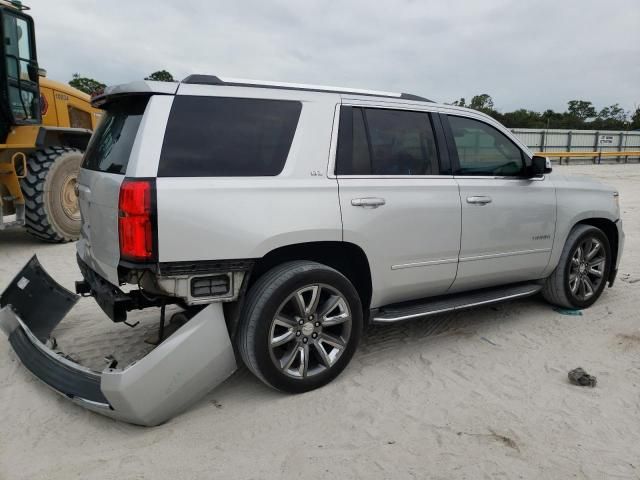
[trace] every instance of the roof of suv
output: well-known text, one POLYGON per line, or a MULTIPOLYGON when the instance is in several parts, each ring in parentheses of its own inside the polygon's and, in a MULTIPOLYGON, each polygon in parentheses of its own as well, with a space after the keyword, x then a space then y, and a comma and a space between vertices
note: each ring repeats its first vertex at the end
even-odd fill
POLYGON ((342 87, 302 84, 277 82, 223 77, 208 75, 194 74, 188 76, 180 82, 139 81, 107 87, 104 92, 91 100, 95 107, 105 103, 109 97, 125 94, 136 93, 146 93, 175 94, 180 84, 193 84, 204 85, 245 87, 319 92, 390 98, 422 102, 433 102, 427 98, 407 93, 379 91, 375 90, 346 88, 342 87))

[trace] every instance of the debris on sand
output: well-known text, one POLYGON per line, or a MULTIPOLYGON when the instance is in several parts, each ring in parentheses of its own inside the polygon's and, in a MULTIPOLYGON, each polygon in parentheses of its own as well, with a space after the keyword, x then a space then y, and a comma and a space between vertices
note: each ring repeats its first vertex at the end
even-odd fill
POLYGON ((507 447, 520 452, 520 449, 516 441, 509 437, 495 432, 493 429, 489 428, 489 434, 479 433, 474 433, 461 431, 457 432, 458 437, 464 435, 481 438, 500 443, 507 447))
POLYGON ((596 377, 589 374, 582 368, 578 367, 578 368, 571 370, 568 374, 569 381, 573 384, 579 386, 584 386, 595 387, 597 382, 596 377))
POLYGON ((620 276, 621 281, 631 284, 633 284, 639 282, 640 282, 640 276, 627 273, 623 274, 620 276))
POLYGON ((553 310, 563 315, 566 315, 579 316, 583 315, 581 310, 577 309, 573 309, 563 308, 558 307, 553 310))

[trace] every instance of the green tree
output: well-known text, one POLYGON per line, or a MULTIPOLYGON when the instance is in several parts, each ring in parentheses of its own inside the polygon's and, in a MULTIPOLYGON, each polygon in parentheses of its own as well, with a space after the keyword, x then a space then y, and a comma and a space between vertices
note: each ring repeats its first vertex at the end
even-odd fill
POLYGON ((599 112, 598 117, 603 120, 611 120, 619 122, 625 122, 627 116, 625 110, 617 103, 615 104, 604 108, 599 112))
POLYGON ((468 106, 473 109, 481 111, 487 113, 495 112, 494 108, 494 104, 493 100, 491 96, 485 93, 486 94, 482 94, 474 96, 468 106))
POLYGON ((631 119, 631 126, 630 124, 631 129, 635 130, 640 129, 640 107, 637 107, 634 113, 632 114, 631 119))
POLYGON ((519 109, 512 112, 508 112, 502 115, 502 120, 505 126, 512 128, 541 128, 546 126, 546 122, 538 112, 525 109, 519 109))
POLYGON ((154 72, 153 73, 148 76, 150 77, 146 77, 145 80, 155 81, 170 82, 175 82, 174 78, 171 73, 170 73, 166 70, 162 70, 154 72))
POLYGON ((596 111, 591 101, 577 100, 572 100, 568 102, 568 113, 573 116, 585 122, 587 119, 596 117, 596 111))
POLYGON ((106 85, 94 79, 87 77, 83 77, 78 73, 74 73, 72 80, 68 81, 69 85, 77 89, 90 95, 96 94, 102 92, 106 86, 106 85))
POLYGON ((461 97, 460 99, 453 102, 452 103, 451 105, 466 107, 466 102, 464 97, 461 97))

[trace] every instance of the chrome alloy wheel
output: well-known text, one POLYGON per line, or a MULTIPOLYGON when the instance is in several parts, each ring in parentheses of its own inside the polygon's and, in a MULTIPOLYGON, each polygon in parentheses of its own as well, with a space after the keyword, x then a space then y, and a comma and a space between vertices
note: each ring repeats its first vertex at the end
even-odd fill
POLYGON ((568 281, 571 293, 579 300, 583 301, 591 298, 598 289, 604 280, 604 275, 607 259, 607 255, 604 247, 601 241, 592 236, 588 236, 581 241, 575 249, 571 258, 571 262, 568 281))
POLYGON ((325 284, 312 284, 299 288, 282 302, 271 323, 269 337, 270 356, 276 367, 289 376, 296 378, 307 378, 321 373, 334 365, 346 349, 350 338, 352 326, 352 315, 347 301, 339 291, 325 284))

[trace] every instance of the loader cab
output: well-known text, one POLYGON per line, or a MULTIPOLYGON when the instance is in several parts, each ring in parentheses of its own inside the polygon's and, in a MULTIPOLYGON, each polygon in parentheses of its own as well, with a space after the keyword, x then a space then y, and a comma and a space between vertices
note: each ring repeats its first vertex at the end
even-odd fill
POLYGON ((12 125, 22 125, 39 124, 41 120, 39 82, 33 19, 22 11, 26 8, 18 2, 12 1, 0 0, 0 32, 2 36, 0 70, 0 143, 4 143, 7 134, 12 125))

